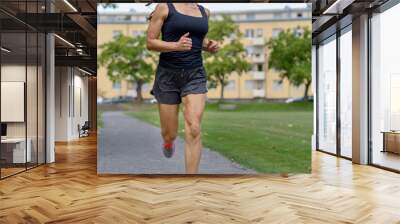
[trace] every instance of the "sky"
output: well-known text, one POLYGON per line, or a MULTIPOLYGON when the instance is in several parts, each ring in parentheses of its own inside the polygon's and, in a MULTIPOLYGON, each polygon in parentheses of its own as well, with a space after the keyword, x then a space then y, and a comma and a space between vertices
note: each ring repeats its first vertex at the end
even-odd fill
MULTIPOLYGON (((300 3, 201 3, 201 5, 207 8, 212 12, 223 11, 255 10, 272 9, 282 9, 286 6, 293 8, 305 8, 308 4, 300 3)), ((139 12, 149 12, 153 11, 156 4, 151 4, 150 6, 146 6, 145 7, 146 3, 117 3, 117 9, 109 9, 104 10, 102 7, 98 7, 100 12, 124 12, 132 10, 139 12)))

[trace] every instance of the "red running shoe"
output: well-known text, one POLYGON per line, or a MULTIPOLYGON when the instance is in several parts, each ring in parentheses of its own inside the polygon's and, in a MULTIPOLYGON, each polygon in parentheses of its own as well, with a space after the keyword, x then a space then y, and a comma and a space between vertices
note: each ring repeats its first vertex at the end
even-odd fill
POLYGON ((164 143, 162 149, 163 153, 166 158, 171 158, 173 156, 175 149, 175 147, 173 143, 164 143))

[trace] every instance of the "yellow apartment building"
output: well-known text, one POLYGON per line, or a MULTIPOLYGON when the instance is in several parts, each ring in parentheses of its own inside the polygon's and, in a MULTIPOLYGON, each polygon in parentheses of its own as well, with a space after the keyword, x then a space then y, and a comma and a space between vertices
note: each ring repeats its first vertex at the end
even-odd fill
MULTIPOLYGON (((240 30, 243 34, 242 41, 246 49, 247 57, 252 66, 252 70, 243 75, 233 74, 230 75, 228 83, 225 87, 224 96, 227 99, 244 99, 263 98, 273 100, 279 100, 296 97, 302 97, 304 93, 304 86, 296 87, 292 85, 286 80, 281 80, 278 73, 272 69, 268 69, 268 50, 264 43, 271 38, 278 36, 282 30, 293 29, 298 32, 302 32, 302 27, 309 27, 311 30, 311 9, 307 8, 300 9, 288 8, 282 9, 264 10, 213 12, 210 19, 218 19, 225 15, 229 15, 238 25, 240 30)), ((146 18, 148 14, 141 12, 120 12, 116 13, 104 12, 99 14, 98 19, 98 46, 110 41, 120 34, 133 36, 142 34, 147 28, 147 23, 146 18)), ((98 73, 98 95, 104 98, 109 98, 121 96, 136 96, 135 84, 125 80, 120 82, 113 82, 109 80, 106 74, 106 68, 100 67, 98 73)), ((219 98, 220 94, 220 87, 209 89, 208 98, 213 99, 219 98)), ((148 99, 153 98, 149 93, 153 83, 148 83, 143 86, 143 96, 148 99)))

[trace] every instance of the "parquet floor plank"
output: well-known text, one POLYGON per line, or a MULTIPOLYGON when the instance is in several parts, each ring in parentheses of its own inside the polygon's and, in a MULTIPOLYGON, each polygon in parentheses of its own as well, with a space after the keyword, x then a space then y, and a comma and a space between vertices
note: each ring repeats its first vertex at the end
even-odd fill
POLYGON ((97 176, 96 171, 96 136, 67 143, 58 143, 56 147, 56 163, 42 166, 0 181, 0 223, 116 223, 120 224, 129 223, 197 223, 313 223, 400 223, 400 175, 372 167, 356 165, 348 161, 318 152, 313 152, 313 170, 311 174, 288 175, 259 175, 245 176, 241 175, 217 176, 145 176, 117 175, 97 176))

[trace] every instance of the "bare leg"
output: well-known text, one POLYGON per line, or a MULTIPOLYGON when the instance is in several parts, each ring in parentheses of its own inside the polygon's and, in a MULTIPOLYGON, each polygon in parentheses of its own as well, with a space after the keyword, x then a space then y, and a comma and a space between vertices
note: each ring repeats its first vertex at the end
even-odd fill
POLYGON ((198 168, 201 157, 202 146, 201 139, 201 122, 202 116, 204 109, 205 104, 206 94, 191 94, 183 97, 184 114, 185 122, 185 156, 186 174, 195 174, 198 172, 198 168))
POLYGON ((161 134, 165 143, 173 143, 177 136, 178 126, 178 119, 179 105, 178 105, 159 104, 160 123, 161 125, 161 134))

